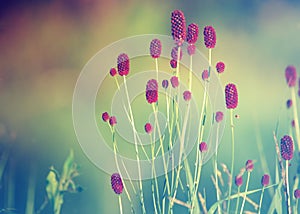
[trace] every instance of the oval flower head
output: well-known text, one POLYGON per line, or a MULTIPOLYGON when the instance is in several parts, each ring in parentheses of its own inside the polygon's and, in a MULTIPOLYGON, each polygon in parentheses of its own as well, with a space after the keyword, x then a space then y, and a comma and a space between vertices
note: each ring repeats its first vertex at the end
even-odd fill
POLYGON ((208 70, 206 69, 204 70, 203 70, 202 74, 202 78, 204 81, 208 80, 210 75, 208 70))
POLYGON ((177 60, 172 59, 171 58, 170 63, 171 68, 175 69, 176 67, 177 69, 177 60))
POLYGON ((204 29, 203 33, 204 37, 204 41, 206 48, 211 49, 213 49, 215 47, 216 43, 216 34, 215 29, 211 26, 206 26, 204 29))
POLYGON ((162 81, 162 87, 165 89, 167 89, 169 84, 168 79, 167 81, 166 79, 162 81))
POLYGON ((179 86, 179 82, 178 77, 174 76, 172 76, 170 80, 171 84, 173 88, 177 88, 179 86))
POLYGON ((218 123, 222 121, 224 116, 223 112, 219 111, 217 111, 215 117, 216 122, 218 123))
POLYGON ((111 116, 109 119, 109 122, 111 126, 113 126, 117 124, 117 121, 115 116, 111 116))
POLYGON ((124 53, 122 53, 118 56, 117 60, 117 64, 118 72, 120 76, 127 76, 129 72, 129 70, 130 64, 128 55, 124 53))
POLYGON ((173 38, 177 44, 177 45, 181 46, 184 41, 185 41, 186 37, 186 22, 185 17, 183 12, 179 10, 174 10, 171 14, 171 30, 173 38))
POLYGON ((191 99, 191 95, 192 95, 190 91, 184 91, 183 96, 183 97, 185 101, 189 101, 191 99))
POLYGON ((230 83, 226 85, 225 89, 225 93, 226 105, 227 109, 235 109, 237 107, 238 103, 238 94, 237 89, 235 85, 231 83, 230 83))
POLYGON ((201 142, 199 145, 199 149, 201 153, 206 152, 207 152, 207 148, 208 150, 206 142, 201 142))
POLYGON ((199 28, 197 24, 193 23, 192 23, 188 25, 187 33, 187 37, 186 40, 188 43, 189 44, 195 44, 197 42, 199 33, 199 28))
POLYGON ((245 165, 246 171, 251 172, 253 171, 254 167, 253 161, 251 160, 247 160, 246 164, 245 165))
POLYGON ((117 73, 117 70, 115 68, 111 68, 110 70, 110 74, 113 78, 117 73))
POLYGON ((153 79, 152 79, 148 81, 146 85, 146 99, 149 104, 151 104, 157 102, 158 98, 158 85, 157 80, 153 79))
POLYGON ((243 183, 243 179, 241 175, 237 175, 235 178, 235 182, 236 186, 240 187, 243 183))
POLYGON ((285 69, 285 73, 286 81, 289 87, 294 87, 296 84, 297 78, 297 74, 296 69, 295 67, 290 65, 291 66, 289 66, 285 69))
POLYGON ((102 113, 102 118, 104 122, 108 122, 110 117, 108 113, 109 112, 106 112, 102 113))
POLYGON ((286 135, 282 137, 281 140, 280 147, 281 145, 281 155, 284 160, 291 160, 293 157, 294 148, 293 143, 293 139, 288 135, 286 135))
POLYGON ((190 55, 190 56, 195 54, 196 48, 197 47, 193 44, 190 44, 187 48, 188 55, 190 55))
POLYGON ((123 184, 122 179, 119 173, 115 173, 111 175, 111 186, 114 192, 119 195, 120 194, 123 192, 123 184))
POLYGON ((266 187, 267 185, 268 187, 269 183, 270 178, 268 174, 264 174, 262 177, 261 182, 262 186, 266 187))
POLYGON ((153 39, 150 44, 150 53, 153 59, 154 58, 159 58, 161 54, 162 47, 161 42, 159 39, 153 39))
POLYGON ((152 125, 150 123, 146 123, 144 129, 145 127, 145 131, 147 134, 151 134, 153 130, 152 125))
POLYGON ((223 73, 225 69, 225 64, 222 62, 218 62, 216 65, 216 69, 218 73, 223 73))
MULTIPOLYGON (((172 59, 176 61, 177 63, 178 51, 178 46, 174 47, 173 46, 171 53, 171 55, 172 59)), ((182 49, 180 49, 180 53, 179 60, 183 59, 182 58, 182 54, 183 56, 182 51, 182 49)))

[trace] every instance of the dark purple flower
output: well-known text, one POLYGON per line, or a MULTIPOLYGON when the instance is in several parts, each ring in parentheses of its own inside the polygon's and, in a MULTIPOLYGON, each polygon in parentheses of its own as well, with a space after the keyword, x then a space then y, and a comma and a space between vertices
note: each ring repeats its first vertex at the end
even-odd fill
POLYGON ((179 10, 174 10, 171 15, 171 29, 173 38, 176 42, 178 45, 182 45, 186 38, 186 24, 185 17, 183 12, 179 10))
POLYGON ((262 186, 266 187, 267 185, 268 187, 269 183, 270 178, 268 174, 264 174, 262 177, 261 182, 262 186))
POLYGON ((146 123, 144 129, 145 127, 145 130, 147 134, 151 134, 153 130, 152 127, 153 126, 149 123, 146 123))
POLYGON ((202 78, 204 81, 208 80, 210 75, 209 76, 209 71, 207 70, 203 70, 202 74, 202 78))
POLYGON ((253 171, 254 167, 253 161, 251 160, 247 160, 246 165, 245 163, 246 171, 250 172, 253 171))
POLYGON ((162 81, 162 87, 165 89, 167 89, 169 84, 168 79, 167 81, 166 79, 162 81))
POLYGON ((297 78, 297 74, 296 69, 295 67, 290 65, 291 66, 288 66, 285 70, 285 75, 286 81, 289 87, 294 87, 296 84, 297 78))
POLYGON ((218 73, 223 73, 225 69, 225 64, 222 62, 218 62, 216 65, 216 69, 218 73))
POLYGON ((170 80, 171 84, 173 88, 177 88, 179 86, 179 82, 178 77, 174 76, 172 76, 170 80))
POLYGON ((223 112, 219 111, 217 113, 216 111, 215 119, 217 123, 221 122, 222 121, 224 116, 223 112))
POLYGON ((207 151, 207 146, 206 142, 201 142, 199 145, 199 149, 201 153, 202 151, 202 153, 207 151))
POLYGON ((102 118, 104 122, 108 122, 110 117, 108 113, 109 112, 106 112, 102 113, 102 118))
POLYGON ((235 85, 231 83, 230 83, 226 85, 225 90, 226 106, 229 109, 235 109, 237 107, 238 103, 238 94, 237 89, 235 85))
POLYGON ((293 139, 288 135, 286 135, 281 138, 281 155, 284 160, 291 160, 293 157, 294 148, 293 143, 293 139))
MULTIPOLYGON (((175 47, 173 47, 171 53, 171 55, 172 59, 177 61, 178 53, 178 48, 180 47, 177 46, 175 47)), ((180 55, 179 60, 183 59, 182 58, 182 49, 180 49, 180 53, 179 57, 180 55)))
POLYGON ((300 189, 296 189, 294 192, 294 196, 297 200, 298 199, 300 198, 300 189))
POLYGON ((289 108, 292 106, 292 100, 290 98, 289 100, 287 100, 286 104, 288 109, 289 108))
POLYGON ((199 28, 197 24, 193 23, 190 23, 192 24, 188 25, 187 33, 187 37, 186 40, 188 43, 189 44, 195 44, 197 41, 199 33, 199 28))
POLYGON ((236 186, 240 187, 243 183, 243 179, 241 175, 237 175, 235 178, 235 182, 236 186))
POLYGON ((171 59, 170 61, 170 65, 174 70, 177 66, 177 60, 171 59))
POLYGON ((129 71, 130 64, 129 62, 129 58, 127 54, 123 53, 119 55, 117 60, 117 64, 118 72, 120 76, 124 76, 128 75, 129 71))
POLYGON ((183 97, 185 101, 189 101, 191 99, 191 95, 192 95, 190 91, 184 91, 183 96, 183 97))
POLYGON ((151 104, 157 102, 158 98, 158 84, 156 80, 154 79, 152 79, 148 81, 146 85, 146 99, 149 104, 151 104))
POLYGON ((161 42, 159 39, 153 39, 150 44, 150 53, 153 58, 159 58, 161 54, 162 47, 161 42))
POLYGON ((211 26, 206 26, 204 29, 203 33, 204 37, 204 41, 205 45, 208 49, 211 49, 215 47, 216 41, 216 34, 215 29, 211 26))
POLYGON ((119 173, 115 173, 111 175, 111 186, 115 193, 119 195, 120 194, 122 193, 123 189, 123 184, 122 179, 119 173))
POLYGON ((111 76, 115 76, 117 74, 117 70, 115 68, 111 68, 110 70, 110 74, 111 76))
POLYGON ((117 124, 117 121, 115 116, 111 116, 109 119, 109 122, 111 126, 113 126, 117 124))

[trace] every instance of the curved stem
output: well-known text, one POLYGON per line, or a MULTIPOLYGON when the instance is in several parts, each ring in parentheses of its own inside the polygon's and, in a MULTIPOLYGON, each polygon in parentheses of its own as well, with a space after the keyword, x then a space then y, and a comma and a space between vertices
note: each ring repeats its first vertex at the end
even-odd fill
MULTIPOLYGON (((240 195, 240 185, 238 188, 238 193, 236 194, 238 194, 236 206, 235 213, 237 214, 238 210, 239 203, 240 195)), ((245 198, 245 197, 244 196, 244 198, 245 198)))
POLYGON ((263 186, 260 198, 259 206, 258 210, 259 208, 258 213, 259 214, 261 213, 261 209, 263 197, 265 186, 263 186))
MULTIPOLYGON (((249 183, 250 177, 250 172, 251 174, 250 170, 247 175, 247 179, 246 183, 245 192, 249 191, 248 190, 249 183)), ((246 198, 245 196, 243 199, 243 200, 241 208, 240 213, 241 214, 243 213, 244 206, 246 198)))
POLYGON ((287 212, 288 214, 292 213, 291 210, 290 195, 289 186, 288 171, 289 167, 289 163, 290 162, 286 161, 286 174, 285 178, 286 182, 286 189, 287 205, 287 212))

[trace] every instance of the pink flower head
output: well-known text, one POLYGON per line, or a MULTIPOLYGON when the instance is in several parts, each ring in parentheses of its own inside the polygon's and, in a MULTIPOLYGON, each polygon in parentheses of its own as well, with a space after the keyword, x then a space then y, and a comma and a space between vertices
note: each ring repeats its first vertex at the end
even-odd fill
POLYGON ((237 107, 238 103, 238 94, 237 89, 235 85, 231 83, 230 83, 226 85, 225 90, 226 106, 229 109, 235 109, 237 107))
POLYGON ((117 70, 115 68, 111 68, 110 70, 110 74, 111 76, 115 76, 117 74, 117 70))
POLYGON ((266 187, 267 185, 268 187, 269 183, 270 178, 268 174, 264 174, 262 177, 261 182, 262 186, 266 187))
POLYGON ((109 119, 109 122, 111 126, 113 126, 117 124, 117 121, 115 116, 111 116, 109 119))
MULTIPOLYGON (((180 47, 177 46, 175 47, 173 47, 171 53, 171 55, 172 59, 177 61, 178 53, 178 48, 180 47)), ((180 60, 182 59, 182 49, 180 49, 179 61, 180 60)))
POLYGON ((218 73, 223 73, 225 69, 225 64, 222 62, 218 62, 216 65, 216 69, 218 73))
POLYGON ((206 142, 201 142, 199 146, 200 153, 201 151, 202 153, 207 151, 207 146, 206 142))
POLYGON ((162 81, 162 87, 165 89, 167 89, 169 84, 168 79, 167 81, 166 79, 162 81))
POLYGON ((216 122, 218 123, 222 121, 224 116, 223 112, 219 111, 217 111, 215 117, 216 122))
POLYGON ((157 102, 158 98, 158 85, 157 80, 153 79, 151 79, 147 82, 146 87, 146 99, 149 104, 151 104, 157 102))
POLYGON ((186 40, 188 43, 189 44, 195 44, 197 42, 199 33, 199 28, 197 24, 193 23, 190 23, 192 24, 188 25, 187 33, 187 37, 186 40))
POLYGON ((243 183, 243 179, 241 175, 237 175, 235 178, 235 182, 236 186, 240 187, 243 183))
POLYGON ((170 80, 171 84, 173 88, 177 88, 179 86, 179 82, 178 77, 174 76, 172 76, 170 80))
POLYGON ((193 44, 189 44, 191 45, 188 45, 187 50, 189 56, 190 54, 190 56, 195 54, 196 48, 197 47, 193 44))
POLYGON ((108 121, 110 117, 108 113, 109 112, 105 112, 103 113, 102 114, 102 118, 104 122, 108 122, 108 121))
POLYGON ((251 172, 253 171, 254 167, 253 161, 251 160, 247 160, 246 165, 245 163, 246 171, 251 172))
POLYGON ((288 135, 286 135, 281 138, 281 155, 284 160, 291 160, 293 157, 294 148, 293 143, 293 139, 288 135))
POLYGON ((208 70, 203 70, 202 74, 202 78, 204 81, 208 80, 210 75, 208 70))
POLYGON ((173 69, 177 68, 177 60, 171 59, 170 61, 170 65, 173 69))
POLYGON ((289 108, 292 106, 292 100, 290 98, 289 100, 287 100, 286 104, 288 109, 289 108))
POLYGON ((122 53, 118 56, 117 63, 118 72, 120 76, 124 76, 128 75, 129 71, 130 64, 128 55, 124 53, 122 53))
POLYGON ((294 196, 297 200, 298 199, 300 198, 300 189, 296 189, 294 192, 294 196))
POLYGON ((216 41, 216 34, 215 29, 211 26, 206 26, 204 29, 203 33, 204 37, 204 41, 206 48, 211 49, 215 47, 216 41))
POLYGON ((153 58, 159 58, 161 54, 162 47, 161 42, 159 39, 153 39, 150 44, 150 53, 153 58))
POLYGON ((285 75, 287 83, 289 87, 294 87, 296 84, 297 78, 297 74, 296 69, 295 67, 290 65, 291 66, 288 66, 285 70, 285 75))
POLYGON ((153 130, 152 127, 153 126, 149 123, 146 123, 144 129, 145 127, 145 130, 147 134, 151 134, 153 130))
POLYGON ((190 91, 184 91, 183 96, 183 97, 185 101, 189 101, 191 99, 191 95, 192 95, 190 91))
POLYGON ((292 120, 291 123, 291 124, 294 129, 295 125, 295 120, 292 120))
POLYGON ((111 175, 111 186, 114 192, 119 195, 120 194, 122 193, 123 189, 123 184, 122 179, 119 173, 115 173, 111 175))
POLYGON ((173 38, 178 45, 181 46, 184 41, 185 41, 186 37, 186 22, 185 17, 183 12, 179 10, 174 10, 171 15, 171 29, 173 38))

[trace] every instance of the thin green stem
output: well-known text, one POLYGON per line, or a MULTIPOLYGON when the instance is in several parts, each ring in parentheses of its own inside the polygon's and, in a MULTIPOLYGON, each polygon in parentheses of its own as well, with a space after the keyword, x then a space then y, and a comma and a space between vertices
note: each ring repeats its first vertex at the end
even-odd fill
POLYGON ((192 58, 193 58, 191 54, 190 58, 190 62, 189 75, 189 90, 191 93, 192 87, 192 58))
POLYGON ((290 162, 286 161, 286 167, 285 165, 286 171, 286 179, 285 177, 286 181, 286 189, 287 205, 287 212, 288 214, 292 213, 291 208, 290 195, 289 186, 288 171, 289 167, 289 163, 290 162))
POLYGON ((259 206, 258 210, 258 214, 262 213, 261 212, 261 209, 262 203, 264 192, 265 186, 263 186, 260 198, 259 206))
MULTIPOLYGON (((249 191, 248 190, 249 183, 250 177, 251 172, 249 170, 247 174, 247 179, 246 183, 245 192, 249 191)), ((246 197, 244 197, 243 200, 240 212, 240 214, 244 213, 243 212, 244 207, 245 203, 246 197)))
POLYGON ((118 88, 119 91, 120 89, 120 87, 117 79, 115 75, 114 77, 115 81, 118 88))
MULTIPOLYGON (((218 166, 217 162, 218 154, 218 147, 219 131, 219 122, 217 125, 216 137, 216 141, 215 156, 215 161, 214 165, 215 173, 215 177, 216 193, 217 201, 221 200, 220 199, 219 189, 218 178, 218 166)), ((221 214, 221 209, 219 203, 218 206, 217 210, 218 214, 221 214)))
POLYGON ((28 185, 27 197, 26 206, 26 212, 24 213, 29 214, 34 213, 34 209, 35 193, 35 187, 36 169, 34 165, 32 164, 31 163, 30 170, 28 185))
POLYGON ((156 78, 157 82, 159 82, 158 75, 159 71, 158 64, 158 58, 155 58, 156 72, 156 78))
POLYGON ((121 195, 119 195, 118 200, 119 202, 120 214, 123 214, 122 204, 121 195))
POLYGON ((295 91, 295 87, 292 87, 291 92, 293 106, 293 110, 295 126, 296 137, 298 148, 298 152, 300 152, 300 133, 299 122, 297 108, 297 103, 295 91))
MULTIPOLYGON (((237 195, 238 193, 237 201, 236 205, 235 212, 237 214, 238 210, 239 203, 240 195, 240 186, 238 186, 238 191, 237 195)), ((244 198, 245 200, 245 197, 244 198)))

